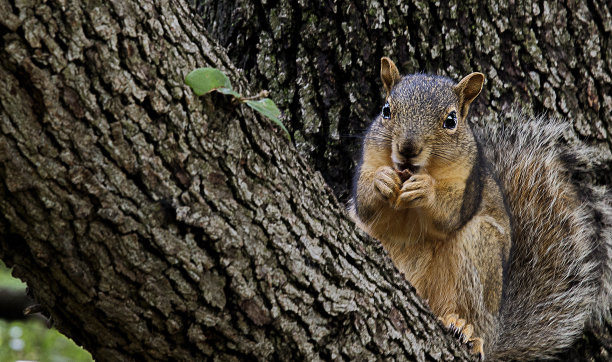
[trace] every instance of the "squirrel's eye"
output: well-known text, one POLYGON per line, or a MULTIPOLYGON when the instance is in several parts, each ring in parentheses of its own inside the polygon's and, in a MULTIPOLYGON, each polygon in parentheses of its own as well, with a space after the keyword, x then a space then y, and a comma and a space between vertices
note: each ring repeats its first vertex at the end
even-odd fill
POLYGON ((382 109, 382 114, 384 119, 389 119, 390 117, 390 107, 388 102, 386 102, 382 109))
POLYGON ((443 124, 443 127, 446 129, 452 130, 456 128, 457 124, 457 119, 455 110, 449 113, 443 124))

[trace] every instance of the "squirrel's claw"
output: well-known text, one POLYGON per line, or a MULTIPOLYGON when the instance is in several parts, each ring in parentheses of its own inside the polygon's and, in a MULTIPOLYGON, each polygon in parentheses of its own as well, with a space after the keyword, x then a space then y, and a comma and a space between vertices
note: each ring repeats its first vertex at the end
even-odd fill
POLYGON ((476 355, 481 361, 484 360, 483 339, 476 337, 472 337, 474 330, 473 326, 471 324, 467 323, 465 319, 461 319, 457 314, 452 313, 443 318, 439 318, 439 319, 451 334, 458 339, 462 344, 466 344, 469 349, 471 354, 476 355))
POLYGON ((389 200, 390 203, 394 203, 400 186, 401 186, 401 181, 395 170, 387 166, 383 166, 378 169, 375 176, 374 183, 375 187, 384 199, 389 200))
POLYGON ((410 207, 421 207, 433 204, 435 192, 434 187, 434 180, 429 174, 418 174, 416 175, 412 175, 408 180, 404 181, 399 192, 399 193, 395 207, 400 209, 410 207))
POLYGON ((468 346, 470 350, 470 353, 477 356, 480 361, 484 361, 483 340, 480 338, 476 337, 471 339, 468 342, 468 346))

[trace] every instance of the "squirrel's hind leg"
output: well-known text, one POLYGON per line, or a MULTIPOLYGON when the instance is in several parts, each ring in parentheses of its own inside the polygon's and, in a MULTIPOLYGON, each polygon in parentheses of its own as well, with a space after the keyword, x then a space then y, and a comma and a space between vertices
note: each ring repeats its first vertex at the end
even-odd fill
POLYGON ((471 324, 467 323, 465 319, 461 319, 457 314, 451 313, 443 318, 439 318, 449 332, 454 336, 459 339, 460 342, 467 345, 471 354, 476 355, 481 361, 484 360, 483 339, 476 337, 472 337, 474 329, 471 324))

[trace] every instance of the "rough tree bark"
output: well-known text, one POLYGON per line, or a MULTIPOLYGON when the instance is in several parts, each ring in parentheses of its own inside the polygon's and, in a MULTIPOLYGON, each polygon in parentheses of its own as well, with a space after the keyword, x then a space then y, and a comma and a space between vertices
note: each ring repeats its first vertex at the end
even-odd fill
POLYGON ((379 244, 359 233, 322 179, 270 123, 219 94, 198 98, 183 84, 183 76, 196 67, 215 66, 226 72, 240 92, 247 93, 246 83, 219 46, 208 39, 201 19, 193 19, 186 4, 179 1, 77 1, 65 0, 0 2, 0 257, 27 283, 35 299, 48 309, 58 329, 86 347, 97 360, 193 360, 290 359, 405 359, 432 360, 467 359, 464 349, 445 334, 411 287, 399 276, 379 244))
POLYGON ((472 119, 479 123, 499 120, 514 103, 536 112, 563 117, 574 124, 575 133, 569 137, 579 137, 599 148, 602 167, 598 177, 600 183, 612 184, 612 8, 608 0, 575 1, 456 1, 335 1, 331 2, 226 0, 222 1, 193 0, 204 18, 208 29, 228 51, 230 58, 247 73, 248 78, 258 87, 271 90, 286 115, 295 141, 302 154, 321 172, 340 200, 347 200, 351 174, 357 160, 361 134, 382 106, 382 91, 379 75, 380 56, 389 56, 397 63, 402 73, 426 72, 445 75, 457 80, 475 70, 485 73, 487 80, 483 91, 470 110, 472 119))

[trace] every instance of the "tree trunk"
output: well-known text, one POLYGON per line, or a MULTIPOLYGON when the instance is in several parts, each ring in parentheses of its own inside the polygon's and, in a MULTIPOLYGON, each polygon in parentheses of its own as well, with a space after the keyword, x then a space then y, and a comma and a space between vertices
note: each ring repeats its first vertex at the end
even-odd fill
POLYGON ((47 308, 58 329, 89 350, 97 360, 268 360, 298 358, 308 360, 351 359, 365 360, 386 359, 446 360, 467 358, 465 350, 444 333, 431 313, 397 272, 381 247, 356 229, 319 174, 311 169, 274 125, 217 93, 198 99, 182 80, 195 67, 214 66, 224 70, 239 91, 246 93, 246 84, 220 47, 208 39, 201 19, 194 18, 185 4, 177 1, 0 1, 0 218, 0 256, 29 287, 36 300, 47 308))
POLYGON ((566 118, 573 123, 575 132, 570 138, 579 137, 600 149, 598 181, 612 186, 612 9, 609 1, 469 1, 354 1, 314 2, 279 1, 255 2, 240 0, 212 1, 196 0, 198 11, 202 13, 208 29, 228 51, 230 57, 237 66, 242 67, 257 87, 271 90, 285 114, 298 149, 322 174, 342 202, 348 198, 352 171, 358 161, 360 138, 369 123, 382 107, 382 89, 379 74, 381 56, 390 56, 404 74, 424 71, 448 76, 457 80, 474 71, 484 72, 487 79, 483 90, 470 109, 471 119, 478 123, 502 120, 513 103, 535 112, 566 118))

